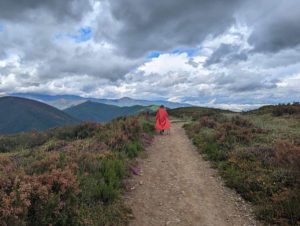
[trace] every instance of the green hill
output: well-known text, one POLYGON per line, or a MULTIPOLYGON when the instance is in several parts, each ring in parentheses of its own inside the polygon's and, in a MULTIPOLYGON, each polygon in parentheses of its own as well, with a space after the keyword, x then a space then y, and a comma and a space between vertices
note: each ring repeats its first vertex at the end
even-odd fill
POLYGON ((169 114, 175 117, 182 118, 189 118, 195 120, 200 118, 204 116, 211 116, 222 113, 235 113, 229 110, 225 110, 213 108, 203 107, 181 107, 183 108, 170 109, 168 110, 169 114))
POLYGON ((84 121, 106 122, 110 121, 115 118, 123 116, 135 115, 136 114, 143 111, 153 111, 154 107, 152 106, 147 107, 138 105, 129 107, 120 107, 112 105, 105 104, 93 102, 92 101, 88 101, 83 103, 69 108, 64 110, 66 113, 74 117, 84 121))
POLYGON ((43 103, 36 101, 23 98, 6 96, 8 97, 0 97, 0 133, 5 134, 15 133, 20 132, 34 130, 45 130, 49 128, 71 124, 74 124, 80 121, 55 108, 43 103))
POLYGON ((300 104, 299 102, 295 102, 293 103, 283 104, 273 105, 269 105, 263 106, 257 109, 246 112, 244 113, 249 114, 256 114, 260 115, 267 114, 271 114, 274 116, 293 115, 300 115, 300 104))

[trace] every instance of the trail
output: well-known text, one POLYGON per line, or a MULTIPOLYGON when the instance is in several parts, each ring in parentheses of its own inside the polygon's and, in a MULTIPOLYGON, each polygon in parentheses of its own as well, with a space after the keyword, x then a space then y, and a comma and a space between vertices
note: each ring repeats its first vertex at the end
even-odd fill
POLYGON ((135 226, 163 226, 167 225, 198 226, 208 226, 259 225, 253 218, 249 206, 233 191, 225 187, 222 181, 215 170, 210 167, 209 162, 203 160, 202 158, 186 135, 181 123, 172 123, 171 135, 156 136, 153 143, 148 149, 146 158, 139 160, 139 165, 143 172, 141 176, 136 176, 130 181, 133 191, 129 192, 126 197, 126 202, 133 210, 134 219, 130 225, 135 226))

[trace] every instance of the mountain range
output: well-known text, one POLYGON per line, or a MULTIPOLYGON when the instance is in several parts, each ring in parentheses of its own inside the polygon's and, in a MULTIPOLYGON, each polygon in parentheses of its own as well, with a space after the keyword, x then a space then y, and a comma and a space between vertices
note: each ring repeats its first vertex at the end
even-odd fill
POLYGON ((77 124, 84 121, 103 122, 108 122, 117 117, 137 114, 143 111, 155 111, 158 106, 138 106, 138 105, 127 107, 122 107, 89 101, 84 102, 66 109, 65 110, 61 110, 49 105, 35 100, 11 96, 6 96, 4 97, 0 97, 0 134, 9 134, 34 130, 45 130, 50 128, 68 125, 77 124))
POLYGON ((118 106, 120 107, 140 105, 141 106, 159 105, 163 105, 169 108, 189 107, 190 105, 185 103, 181 103, 159 100, 152 100, 154 101, 146 100, 141 100, 133 99, 128 97, 124 97, 119 99, 107 99, 87 98, 83 97, 74 95, 52 95, 32 93, 14 93, 9 95, 13 96, 27 98, 43 102, 50 105, 63 110, 75 106, 84 102, 89 101, 105 104, 118 106))
POLYGON ((5 97, 0 97, 0 133, 14 133, 33 130, 45 130, 54 127, 67 125, 79 123, 81 120, 76 119, 64 112, 46 104, 36 101, 28 99, 17 97, 12 97, 9 96, 5 97))
POLYGON ((66 109, 65 108, 64 112, 70 115, 83 121, 107 122, 113 119, 121 116, 125 116, 134 115, 140 112, 147 111, 151 111, 156 110, 157 107, 153 106, 149 106, 149 107, 137 105, 128 107, 120 107, 118 106, 99 103, 94 102, 90 101, 88 101, 66 109))

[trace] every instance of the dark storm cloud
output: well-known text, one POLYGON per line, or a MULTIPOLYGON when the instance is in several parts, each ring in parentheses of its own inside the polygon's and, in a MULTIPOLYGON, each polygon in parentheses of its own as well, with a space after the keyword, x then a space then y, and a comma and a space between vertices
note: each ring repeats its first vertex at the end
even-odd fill
POLYGON ((248 4, 247 4, 241 9, 246 12, 246 20, 249 26, 253 27, 253 31, 249 38, 248 42, 254 46, 254 51, 261 52, 277 52, 283 49, 292 48, 300 44, 300 15, 299 11, 300 7, 300 1, 296 0, 287 0, 283 1, 279 0, 266 0, 264 1, 252 1, 248 4))
POLYGON ((261 81, 251 81, 251 82, 243 84, 244 83, 235 84, 234 86, 230 86, 229 89, 230 91, 239 92, 244 92, 260 90, 267 89, 272 89, 277 87, 276 84, 277 83, 272 83, 261 81))
POLYGON ((269 75, 262 75, 259 73, 249 72, 238 69, 236 70, 230 71, 230 73, 224 74, 215 75, 215 79, 214 83, 219 89, 226 90, 230 92, 236 93, 251 92, 260 90, 260 91, 264 90, 273 89, 277 87, 277 83, 281 81, 278 79, 268 79, 269 75))
POLYGON ((0 0, 0 19, 11 20, 15 21, 30 17, 34 18, 36 13, 39 11, 43 11, 47 12, 60 19, 72 18, 73 19, 80 19, 83 14, 90 10, 91 10, 91 6, 88 1, 74 0, 0 0))
POLYGON ((227 64, 228 64, 239 61, 243 61, 247 60, 247 56, 246 52, 242 51, 240 51, 240 47, 236 45, 226 44, 221 44, 213 53, 207 60, 205 63, 205 66, 208 66, 213 64, 217 64, 223 62, 227 64))
POLYGON ((101 52, 93 51, 91 47, 76 48, 76 51, 64 50, 58 49, 56 54, 53 54, 53 57, 49 59, 41 65, 39 69, 40 73, 40 77, 45 77, 51 79, 58 77, 62 74, 69 75, 84 74, 92 76, 96 78, 106 78, 112 81, 116 81, 117 79, 121 78, 129 71, 141 64, 141 61, 137 60, 128 60, 122 57, 114 55, 108 52, 101 52), (65 56, 68 54, 67 59, 65 56))
MULTIPOLYGON (((110 6, 112 14, 120 28, 119 30, 111 39, 125 54, 131 57, 135 57, 145 55, 148 51, 155 50, 168 50, 180 46, 192 46, 197 45, 209 35, 214 36, 222 33, 230 26, 234 23, 233 15, 238 6, 241 1, 235 0, 219 1, 221 0, 188 0, 173 0, 155 1, 143 0, 137 1, 123 0, 121 1, 111 1, 110 6)), ((102 38, 101 28, 99 34, 102 38)))

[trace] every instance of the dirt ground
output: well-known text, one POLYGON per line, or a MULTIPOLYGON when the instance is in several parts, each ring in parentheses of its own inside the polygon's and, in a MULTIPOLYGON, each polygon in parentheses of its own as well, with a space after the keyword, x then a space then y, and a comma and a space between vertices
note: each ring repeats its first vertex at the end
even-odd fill
POLYGON ((260 225, 253 217, 250 206, 243 201, 235 192, 225 186, 215 170, 211 168, 209 162, 203 160, 200 154, 196 151, 194 146, 186 135, 181 122, 177 123, 173 122, 170 135, 157 135, 154 140, 153 144, 146 150, 147 157, 139 160, 139 166, 142 171, 141 175, 133 177, 129 182, 131 189, 125 197, 127 203, 133 210, 134 219, 130 225, 135 226, 159 226, 163 225, 206 226, 211 226, 260 225))

